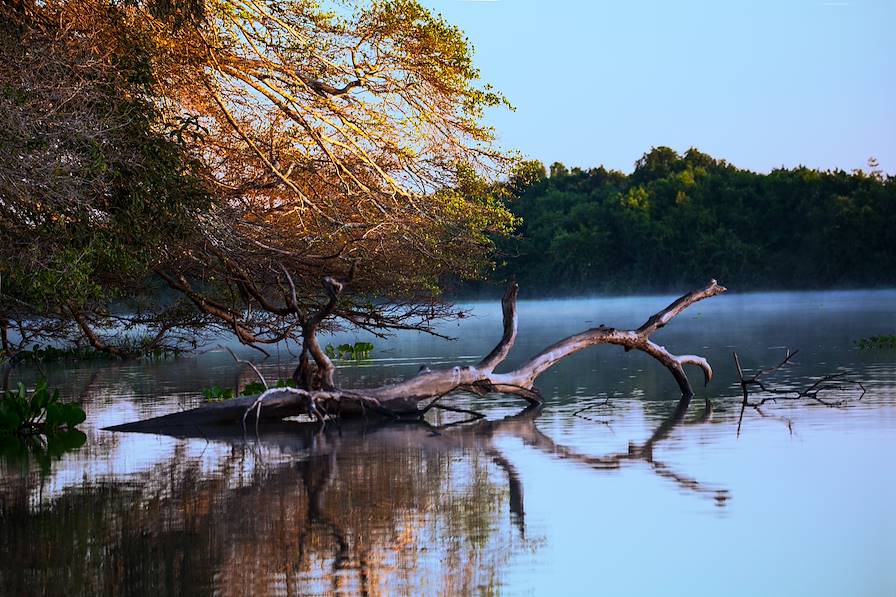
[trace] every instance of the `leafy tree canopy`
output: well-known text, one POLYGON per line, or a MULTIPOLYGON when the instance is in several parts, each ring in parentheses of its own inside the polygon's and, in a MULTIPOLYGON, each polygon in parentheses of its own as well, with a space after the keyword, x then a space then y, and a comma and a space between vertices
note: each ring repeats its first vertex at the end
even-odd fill
POLYGON ((250 345, 266 344, 292 336, 305 318, 329 300, 319 284, 325 274, 352 280, 334 317, 376 330, 410 326, 427 328, 432 319, 452 313, 436 303, 445 274, 476 277, 488 268, 493 235, 510 231, 515 220, 487 183, 504 172, 511 158, 494 147, 492 132, 480 123, 484 109, 507 102, 479 79, 468 42, 458 29, 411 0, 376 1, 356 4, 261 0, 50 0, 16 0, 3 3, 0 131, 0 225, 8 241, 0 251, 2 321, 21 323, 42 318, 34 337, 55 335, 109 348, 93 329, 114 323, 151 329, 149 344, 162 342, 175 331, 222 326, 250 345), (158 301, 160 284, 170 289, 165 301, 158 301))
POLYGON ((692 285, 715 276, 730 286, 747 289, 836 287, 893 284, 896 280, 896 182, 875 169, 871 161, 870 172, 819 171, 802 167, 761 174, 744 170, 691 148, 683 156, 666 147, 657 147, 638 160, 631 175, 599 168, 584 170, 553 164, 549 178, 540 162, 521 163, 510 177, 510 208, 523 222, 516 236, 501 243, 506 257, 496 277, 513 277, 531 291, 552 294, 577 292, 665 290, 692 285))

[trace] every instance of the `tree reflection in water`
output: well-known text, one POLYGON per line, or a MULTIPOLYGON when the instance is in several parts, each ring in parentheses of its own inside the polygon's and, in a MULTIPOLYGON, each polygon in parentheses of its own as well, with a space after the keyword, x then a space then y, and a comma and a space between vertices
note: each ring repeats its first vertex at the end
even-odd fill
MULTIPOLYGON (((263 426, 259 437, 244 438, 229 428, 194 428, 174 435, 228 443, 229 451, 210 472, 199 459, 180 453, 155 467, 142 482, 90 480, 51 499, 33 501, 29 484, 3 482, 0 512, 0 584, 12 594, 287 594, 394 594, 494 592, 501 583, 502 570, 515 552, 538 549, 541 540, 526 535, 523 487, 525 481, 495 441, 502 436, 515 437, 542 452, 599 469, 614 469, 633 461, 647 462, 657 474, 696 494, 707 495, 723 506, 728 494, 679 473, 654 457, 654 447, 683 422, 690 401, 684 398, 645 442, 617 455, 589 456, 558 444, 538 429, 539 406, 502 419, 439 427, 423 423, 329 426, 322 431, 315 425, 287 422, 263 426)), ((710 404, 696 423, 706 422, 711 411, 710 404)))

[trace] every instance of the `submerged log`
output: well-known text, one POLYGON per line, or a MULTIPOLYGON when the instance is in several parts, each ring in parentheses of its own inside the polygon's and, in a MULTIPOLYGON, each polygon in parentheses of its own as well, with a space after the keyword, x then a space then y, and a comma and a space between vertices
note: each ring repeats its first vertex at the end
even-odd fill
POLYGON ((696 302, 725 292, 725 288, 712 279, 706 286, 682 296, 634 330, 621 330, 601 325, 561 340, 546 348, 513 371, 496 373, 495 368, 506 359, 517 337, 517 284, 510 285, 502 300, 503 335, 496 347, 475 366, 458 366, 445 370, 422 369, 416 376, 395 384, 365 389, 342 389, 335 386, 320 389, 288 388, 269 389, 258 396, 241 397, 162 416, 109 428, 118 431, 140 431, 170 427, 202 425, 264 419, 277 419, 306 414, 322 420, 327 417, 378 416, 394 418, 420 418, 442 398, 454 392, 471 392, 482 396, 492 393, 517 395, 533 404, 541 404, 541 397, 534 384, 538 376, 564 358, 587 347, 603 344, 617 344, 627 350, 639 350, 653 357, 671 372, 684 398, 694 395, 683 366, 692 365, 702 369, 705 384, 712 378, 712 369, 705 358, 694 355, 675 355, 650 339, 651 334, 668 324, 674 317, 696 302))

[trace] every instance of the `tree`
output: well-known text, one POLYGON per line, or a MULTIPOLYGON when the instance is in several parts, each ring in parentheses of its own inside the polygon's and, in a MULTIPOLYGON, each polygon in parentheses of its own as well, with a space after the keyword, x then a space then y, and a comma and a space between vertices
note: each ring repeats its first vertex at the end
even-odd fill
POLYGON ((896 246, 894 242, 896 178, 879 173, 822 171, 806 168, 778 169, 766 174, 741 169, 691 148, 682 156, 661 146, 644 155, 630 174, 598 168, 584 171, 572 168, 567 176, 534 178, 514 177, 508 189, 508 208, 523 221, 516 236, 498 241, 507 256, 495 278, 514 278, 529 291, 542 294, 564 294, 585 292, 668 291, 715 275, 739 287, 790 288, 891 285, 896 279, 896 246))
POLYGON ((333 384, 332 371, 321 387, 269 388, 264 378, 256 371, 265 390, 260 395, 237 398, 111 428, 116 431, 159 431, 167 428, 247 421, 251 415, 257 424, 262 419, 278 419, 307 413, 322 423, 328 416, 333 418, 374 415, 396 419, 420 420, 445 396, 455 392, 467 392, 483 396, 496 393, 520 396, 534 406, 543 402, 535 383, 540 375, 566 357, 591 346, 606 344, 622 346, 626 351, 639 350, 654 358, 670 371, 684 398, 692 398, 693 392, 684 365, 696 366, 703 372, 705 384, 712 380, 712 368, 705 358, 694 355, 676 355, 651 340, 651 336, 692 304, 725 292, 725 288, 712 279, 707 285, 682 296, 649 318, 636 330, 622 330, 602 325, 558 341, 537 354, 512 371, 501 373, 494 371, 509 355, 517 336, 517 320, 516 303, 518 287, 510 284, 502 300, 503 334, 495 348, 474 366, 455 367, 445 370, 432 370, 423 366, 417 375, 399 383, 372 388, 344 389, 333 384))
MULTIPOLYGON (((455 313, 438 300, 444 276, 477 277, 488 264, 493 235, 508 232, 515 220, 485 184, 505 170, 510 158, 492 146, 492 132, 480 123, 483 110, 506 101, 487 86, 478 86, 470 47, 460 31, 411 0, 372 1, 348 13, 343 5, 245 0, 111 3, 103 0, 21 3, 17 16, 27 38, 36 23, 55 23, 69 38, 49 38, 47 45, 73 47, 72 51, 100 55, 107 42, 94 32, 107 32, 116 40, 101 71, 88 80, 116 77, 132 86, 105 97, 133 98, 149 117, 126 114, 123 121, 145 123, 134 144, 163 139, 174 161, 144 172, 156 176, 168 172, 140 221, 170 234, 139 234, 141 260, 128 263, 151 272, 190 303, 189 323, 231 330, 243 343, 257 346, 292 338, 303 338, 303 359, 325 370, 332 366, 311 340, 315 329, 342 321, 376 332, 405 327, 429 329, 431 320, 455 313), (184 202, 175 193, 195 188, 209 203, 184 202), (173 217, 181 222, 181 206, 190 230, 167 230, 173 217)), ((47 207, 43 188, 23 195, 23 202, 46 209, 51 220, 74 204, 92 213, 106 201, 104 191, 80 188, 65 194, 64 205, 47 207)), ((145 282, 146 277, 110 261, 79 274, 86 284, 102 288, 102 273, 145 282)), ((113 178, 144 191, 151 187, 127 169, 100 165, 113 178)), ((63 241, 65 263, 79 263, 87 248, 63 241)), ((81 236, 95 223, 84 217, 71 226, 81 236)), ((98 108, 80 91, 71 106, 98 108)), ((96 313, 109 313, 105 295, 94 297, 96 313)), ((37 124, 39 117, 19 111, 12 120, 37 124)), ((65 317, 61 311, 40 307, 35 313, 65 317)), ((72 180, 94 180, 85 172, 76 172, 72 180)), ((16 164, 9 164, 9 182, 17 175, 16 164)), ((22 223, 10 220, 12 229, 22 234, 22 223)), ((26 66, 21 63, 10 70, 17 77, 26 66)), ((147 292, 131 287, 118 295, 147 292)), ((62 139, 80 132, 61 131, 62 139)), ((95 332, 96 346, 105 345, 95 332)))
POLYGON ((141 32, 135 16, 116 4, 89 2, 0 3, 0 172, 0 324, 4 353, 12 352, 9 326, 18 334, 20 344, 43 340, 82 341, 111 354, 124 355, 124 348, 107 344, 93 327, 112 324, 110 305, 115 301, 129 301, 129 325, 142 324, 149 335, 145 348, 157 350, 172 339, 165 334, 175 326, 188 325, 194 318, 179 311, 176 304, 144 306, 133 299, 146 292, 147 275, 158 246, 167 239, 198 239, 194 218, 211 203, 198 172, 199 165, 185 153, 152 97, 155 81, 150 58, 155 42, 141 32))

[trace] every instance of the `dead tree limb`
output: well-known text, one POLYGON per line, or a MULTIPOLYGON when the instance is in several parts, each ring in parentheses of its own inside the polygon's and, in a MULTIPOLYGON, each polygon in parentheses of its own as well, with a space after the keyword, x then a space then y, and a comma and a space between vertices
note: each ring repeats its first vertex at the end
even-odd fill
POLYGON ((655 358, 671 372, 683 396, 693 397, 693 391, 684 369, 685 365, 697 366, 703 371, 705 384, 712 379, 712 370, 705 358, 694 355, 675 355, 651 340, 651 334, 668 324, 674 317, 696 302, 722 293, 726 290, 713 279, 704 287, 684 295, 651 317, 637 330, 621 330, 603 325, 563 339, 546 348, 513 371, 496 374, 495 369, 506 359, 516 338, 517 326, 516 301, 518 289, 516 283, 509 287, 503 299, 503 335, 497 346, 475 366, 457 366, 447 370, 421 370, 417 375, 399 383, 379 387, 351 390, 338 388, 332 381, 332 370, 327 371, 328 359, 320 348, 313 333, 317 325, 333 311, 342 286, 331 279, 324 284, 331 299, 321 311, 309 317, 308 351, 324 372, 322 387, 272 388, 255 397, 241 397, 165 416, 120 426, 116 430, 147 430, 161 426, 175 426, 239 421, 250 416, 258 418, 281 418, 303 414, 326 416, 356 416, 374 413, 394 418, 420 418, 425 409, 420 406, 453 392, 469 392, 481 395, 496 393, 516 395, 533 404, 541 403, 540 394, 534 385, 537 377, 566 357, 586 348, 602 344, 615 344, 627 350, 639 350, 655 358))
MULTIPOLYGON (((793 359, 799 351, 792 352, 788 349, 783 359, 777 365, 759 370, 751 376, 746 377, 737 352, 732 353, 738 374, 742 393, 742 406, 738 422, 737 434, 740 434, 745 408, 750 407, 765 416, 759 408, 769 402, 776 402, 780 400, 793 400, 808 399, 825 406, 833 408, 844 407, 851 399, 845 398, 833 401, 822 398, 820 394, 824 392, 846 390, 845 386, 849 385, 859 389, 861 393, 853 400, 861 400, 866 392, 864 385, 858 380, 847 379, 848 370, 822 376, 804 389, 781 389, 767 386, 761 378, 766 375, 777 371, 791 364, 793 359), (757 387, 765 396, 752 402, 749 400, 750 388, 757 387)), ((787 424, 792 434, 792 423, 788 419, 787 424)))

